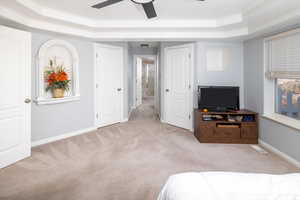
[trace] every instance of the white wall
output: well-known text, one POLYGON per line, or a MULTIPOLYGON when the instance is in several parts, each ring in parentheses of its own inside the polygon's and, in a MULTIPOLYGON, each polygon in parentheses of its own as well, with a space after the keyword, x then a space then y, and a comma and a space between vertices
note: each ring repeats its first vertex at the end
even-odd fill
MULTIPOLYGON (((244 64, 244 70, 245 102, 245 107, 254 111, 259 112, 261 116, 263 112, 264 85, 263 84, 264 70, 263 49, 264 51, 263 42, 263 38, 258 38, 244 42, 244 55, 245 59, 244 64)), ((286 154, 300 162, 300 152, 299 147, 300 135, 300 131, 286 126, 270 120, 264 118, 260 118, 259 125, 259 138, 264 142, 274 147, 280 151, 286 154)))

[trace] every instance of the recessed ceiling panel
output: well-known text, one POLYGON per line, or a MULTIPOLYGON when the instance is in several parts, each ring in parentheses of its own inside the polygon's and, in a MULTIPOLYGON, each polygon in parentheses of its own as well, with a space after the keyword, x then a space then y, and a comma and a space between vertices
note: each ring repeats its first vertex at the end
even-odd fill
MULTIPOLYGON (((212 19, 226 17, 240 13, 250 7, 252 7, 263 1, 261 0, 208 0, 204 1, 190 0, 155 0, 154 3, 159 19, 212 19)), ((125 0, 118 3, 98 10, 90 7, 105 0, 31 0, 43 7, 65 12, 72 14, 99 20, 124 20, 128 19, 132 20, 145 19, 142 7, 129 0, 125 0)))

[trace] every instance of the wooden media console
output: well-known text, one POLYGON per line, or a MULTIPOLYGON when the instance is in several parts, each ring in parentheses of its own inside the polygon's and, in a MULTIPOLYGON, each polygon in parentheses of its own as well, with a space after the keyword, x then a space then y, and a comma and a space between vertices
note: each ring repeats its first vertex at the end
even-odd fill
POLYGON ((225 143, 248 144, 258 144, 258 114, 254 112, 246 110, 242 110, 234 112, 203 112, 199 109, 195 109, 194 114, 194 134, 197 139, 202 143, 225 143))

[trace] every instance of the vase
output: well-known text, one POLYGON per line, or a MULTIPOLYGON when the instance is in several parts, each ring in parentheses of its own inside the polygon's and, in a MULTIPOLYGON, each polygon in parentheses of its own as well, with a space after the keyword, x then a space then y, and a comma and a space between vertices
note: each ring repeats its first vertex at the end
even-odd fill
POLYGON ((52 94, 53 98, 63 98, 64 96, 64 94, 65 90, 60 88, 57 88, 52 90, 52 94))

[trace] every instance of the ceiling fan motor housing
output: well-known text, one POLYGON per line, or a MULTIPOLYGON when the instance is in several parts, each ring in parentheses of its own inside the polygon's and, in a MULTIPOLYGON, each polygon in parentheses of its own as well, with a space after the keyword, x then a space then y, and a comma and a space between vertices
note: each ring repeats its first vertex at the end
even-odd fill
POLYGON ((155 0, 130 0, 133 2, 137 4, 144 4, 151 3, 155 0))

